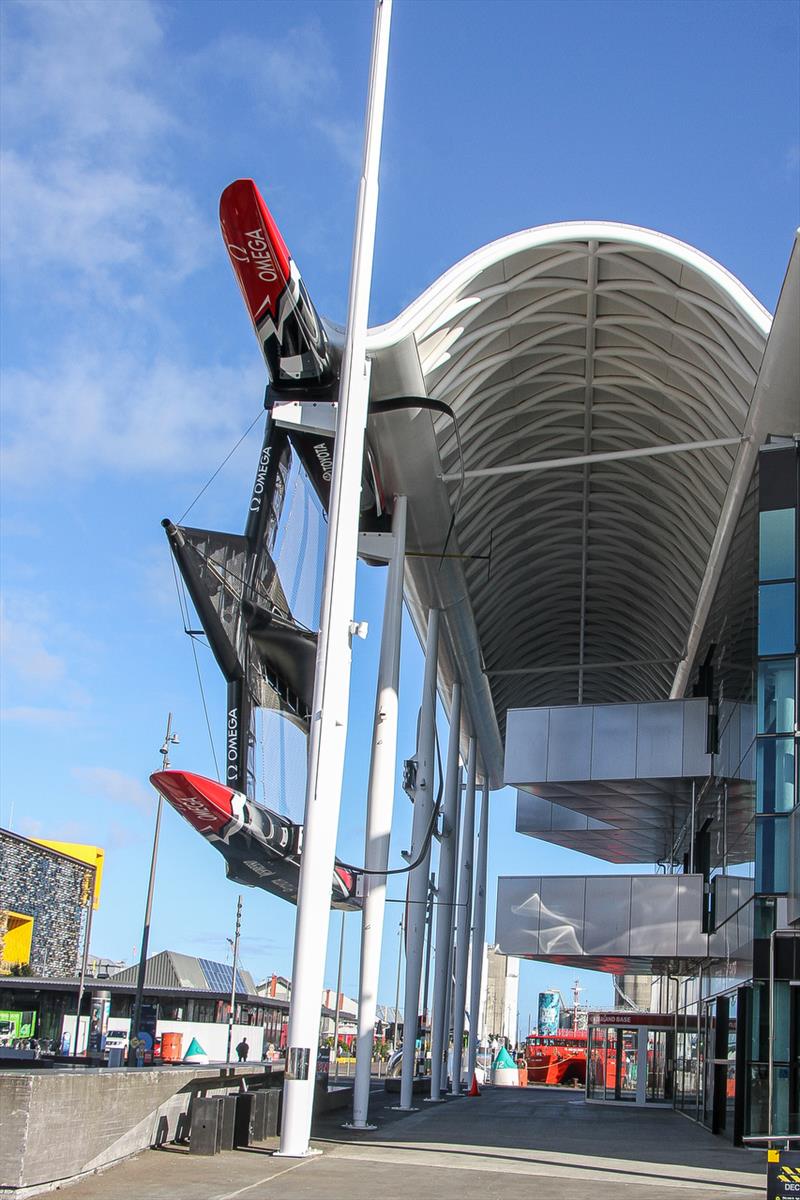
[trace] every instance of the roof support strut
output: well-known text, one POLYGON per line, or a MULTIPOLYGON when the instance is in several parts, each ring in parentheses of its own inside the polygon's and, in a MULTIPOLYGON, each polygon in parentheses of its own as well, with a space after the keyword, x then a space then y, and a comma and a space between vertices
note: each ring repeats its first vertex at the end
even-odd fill
MULTIPOLYGON (((736 436, 724 438, 669 444, 615 451, 592 453, 532 462, 477 469, 469 469, 464 472, 464 479, 471 479, 550 470, 595 463, 648 457, 736 445, 748 439, 745 437, 736 436)), ((441 478, 446 482, 461 481, 463 475, 459 472, 442 474, 441 478)))

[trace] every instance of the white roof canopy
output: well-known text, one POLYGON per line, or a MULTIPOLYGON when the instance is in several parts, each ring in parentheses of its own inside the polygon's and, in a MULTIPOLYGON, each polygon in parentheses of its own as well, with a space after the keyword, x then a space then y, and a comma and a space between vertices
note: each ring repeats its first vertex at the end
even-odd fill
POLYGON ((653 699, 684 694, 709 606, 763 436, 793 430, 770 427, 780 406, 761 404, 756 428, 751 407, 771 321, 769 314, 733 276, 711 259, 673 238, 640 228, 604 222, 575 222, 530 229, 485 246, 452 268, 390 324, 369 331, 374 397, 427 394, 451 405, 459 423, 466 477, 463 483, 453 422, 444 414, 421 411, 372 417, 369 432, 387 489, 408 495, 410 547, 434 557, 408 559, 407 594, 418 631, 424 630, 428 605, 442 607, 445 645, 440 678, 445 698, 454 676, 464 681, 473 731, 479 735, 486 772, 496 787, 502 778, 501 733, 509 707, 653 699), (455 535, 443 563, 437 559, 456 503, 455 535))

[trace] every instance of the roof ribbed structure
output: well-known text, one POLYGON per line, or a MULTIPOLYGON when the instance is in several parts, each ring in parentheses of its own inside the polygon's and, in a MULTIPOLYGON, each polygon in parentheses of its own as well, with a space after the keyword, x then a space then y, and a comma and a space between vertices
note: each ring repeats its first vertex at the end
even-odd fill
MULTIPOLYGON (((426 393, 451 404, 460 424, 465 481, 452 423, 443 413, 432 418, 438 457, 408 503, 425 514, 436 508, 436 490, 445 488, 449 507, 458 505, 456 550, 470 557, 453 566, 471 606, 485 681, 465 679, 473 718, 487 680, 499 733, 508 707, 654 699, 684 692, 701 630, 693 629, 713 579, 721 538, 752 475, 750 409, 771 317, 745 288, 717 263, 681 242, 651 231, 613 223, 583 222, 544 226, 499 240, 458 263, 390 324, 370 332, 370 348, 379 367, 412 342, 426 393)), ((371 430, 392 484, 393 430, 386 420, 371 430)), ((430 569, 411 560, 408 571, 420 579, 427 569, 430 594, 430 569)), ((470 675, 458 646, 452 647, 459 673, 470 675)))

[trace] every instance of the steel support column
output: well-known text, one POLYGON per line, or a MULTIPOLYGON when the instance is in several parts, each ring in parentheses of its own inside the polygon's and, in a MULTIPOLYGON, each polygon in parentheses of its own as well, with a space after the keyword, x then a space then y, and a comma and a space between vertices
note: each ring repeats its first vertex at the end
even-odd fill
POLYGON ((463 1043, 466 1015, 467 980, 471 918, 475 812, 475 799, 478 746, 474 737, 469 740, 467 783, 465 792, 459 863, 458 903, 456 921, 456 957, 455 984, 453 998, 453 1063, 451 1085, 451 1095, 460 1095, 463 1053, 463 1043))
POLYGON ((330 882, 334 864, 347 733, 351 663, 351 646, 364 437, 368 410, 369 366, 366 356, 366 339, 377 213, 378 183, 392 0, 376 0, 362 172, 359 189, 334 452, 315 680, 309 738, 303 845, 298 892, 280 1154, 293 1157, 308 1155, 321 1012, 320 1008, 331 905, 330 882))
POLYGON ((419 862, 409 874, 406 934, 406 964, 400 1109, 410 1110, 412 1106, 416 1033, 425 934, 435 796, 435 737, 437 664, 438 658, 439 610, 431 609, 428 617, 422 702, 417 735, 416 774, 410 862, 419 862))
POLYGON ((439 1100, 442 1087, 442 1075, 441 1064, 446 1060, 448 1044, 447 1029, 445 1022, 448 996, 451 985, 451 973, 460 799, 460 785, 459 750, 461 703, 461 683, 453 683, 441 839, 439 855, 438 898, 436 918, 435 965, 431 1048, 431 1101, 439 1100))
POLYGON ((480 1007, 482 988, 483 951, 485 938, 487 870, 488 866, 488 826, 490 795, 488 781, 483 781, 481 811, 476 860, 472 933, 472 968, 470 986, 470 1018, 467 1063, 467 1079, 471 1080, 475 1069, 478 1042, 480 1007))
POLYGON ((393 547, 387 578, 371 752, 366 825, 365 865, 372 874, 364 875, 358 1015, 357 1055, 353 1103, 353 1128, 367 1128, 372 1056, 385 908, 386 884, 395 787, 399 676, 407 506, 405 497, 395 497, 392 523, 393 547))

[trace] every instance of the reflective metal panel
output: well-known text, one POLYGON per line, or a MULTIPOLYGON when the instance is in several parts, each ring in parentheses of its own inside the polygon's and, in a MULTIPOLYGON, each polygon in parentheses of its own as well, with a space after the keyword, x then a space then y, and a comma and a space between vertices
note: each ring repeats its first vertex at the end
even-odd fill
POLYGON ((591 768, 591 779, 623 779, 634 778, 636 774, 636 751, 638 706, 634 704, 598 705, 594 710, 591 768))
POLYGON ((683 715, 683 752, 681 774, 685 776, 707 776, 711 767, 711 758, 707 751, 708 733, 708 701, 704 698, 686 700, 682 701, 683 715))
POLYGON ((671 956, 676 953, 678 924, 678 890, 676 886, 677 876, 643 876, 632 878, 630 921, 631 925, 630 953, 647 953, 663 956, 671 956))
POLYGON ((584 930, 584 953, 592 955, 614 955, 625 956, 629 953, 631 900, 631 877, 622 876, 614 877, 587 877, 584 930))
POLYGON ((499 877, 498 882, 496 917, 496 940, 506 954, 530 955, 538 952, 539 940, 540 890, 541 877, 499 877))
POLYGON ((550 708, 510 709, 507 714, 504 777, 504 783, 518 783, 547 779, 547 761, 550 708))
POLYGON ((539 947, 542 954, 567 954, 582 953, 586 877, 562 877, 542 877, 541 882, 541 904, 539 930, 539 947))
POLYGON ((589 706, 566 706, 551 708, 548 741, 547 780, 588 780, 591 776, 590 768, 591 758, 593 709, 589 706))
POLYGON ((683 704, 667 702, 639 705, 637 743, 637 760, 636 777, 641 778, 675 777, 682 775, 683 745, 683 704))
POLYGON ((708 952, 708 936, 702 932, 702 909, 704 897, 704 881, 702 875, 679 875, 671 877, 675 883, 678 901, 677 914, 677 953, 692 956, 705 956, 708 952))

